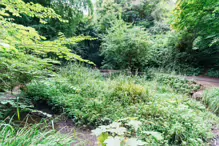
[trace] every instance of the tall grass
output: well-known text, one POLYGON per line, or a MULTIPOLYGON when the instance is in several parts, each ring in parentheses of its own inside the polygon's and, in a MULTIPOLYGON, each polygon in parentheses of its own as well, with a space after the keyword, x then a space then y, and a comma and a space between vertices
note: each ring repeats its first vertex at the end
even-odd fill
POLYGON ((204 96, 203 101, 208 107, 211 111, 218 115, 219 115, 219 89, 217 88, 213 88, 215 89, 206 90, 204 96))
POLYGON ((22 128, 15 128, 9 124, 6 124, 2 122, 0 124, 0 145, 3 146, 36 146, 40 145, 47 146, 55 146, 70 145, 73 141, 74 143, 74 138, 71 136, 62 134, 54 130, 48 129, 43 123, 37 124, 30 126, 26 126, 22 128))

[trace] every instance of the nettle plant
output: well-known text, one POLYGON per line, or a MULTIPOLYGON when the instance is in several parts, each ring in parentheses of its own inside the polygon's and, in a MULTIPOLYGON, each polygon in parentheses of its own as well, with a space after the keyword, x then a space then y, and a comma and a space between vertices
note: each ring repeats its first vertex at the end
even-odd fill
POLYGON ((50 19, 55 19, 64 23, 69 23, 62 19, 53 9, 44 7, 39 4, 29 3, 25 3, 21 0, 12 1, 10 0, 2 0, 0 3, 0 27, 1 31, 0 38, 0 89, 11 89, 15 86, 21 84, 27 83, 32 79, 40 76, 44 74, 48 75, 49 74, 53 73, 54 65, 58 65, 62 62, 75 61, 83 62, 94 65, 92 62, 83 59, 79 56, 70 52, 72 51, 66 46, 78 43, 84 40, 92 40, 92 38, 87 36, 82 36, 78 37, 66 38, 61 32, 58 38, 52 41, 48 41, 45 37, 39 35, 37 31, 33 28, 13 23, 13 17, 22 17, 22 15, 26 15, 30 17, 38 18, 41 23, 44 24, 50 19))
POLYGON ((142 134, 146 135, 151 136, 158 140, 162 140, 163 138, 161 134, 162 133, 151 131, 142 131, 141 126, 142 126, 142 122, 137 120, 136 118, 127 118, 119 120, 116 122, 114 122, 109 125, 103 126, 105 125, 100 126, 94 130, 92 130, 92 133, 97 136, 100 144, 104 146, 139 146, 149 144, 146 142, 141 140, 140 138, 142 134))

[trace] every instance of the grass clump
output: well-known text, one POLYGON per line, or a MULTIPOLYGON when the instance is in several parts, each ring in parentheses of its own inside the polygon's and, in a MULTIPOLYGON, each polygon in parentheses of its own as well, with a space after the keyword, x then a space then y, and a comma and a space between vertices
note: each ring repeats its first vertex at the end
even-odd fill
MULTIPOLYGON (((163 138, 162 140, 157 140, 149 138, 144 132, 139 133, 138 137, 142 140, 150 144, 157 145, 205 145, 209 139, 213 137, 211 130, 212 126, 218 122, 218 118, 207 110, 202 104, 189 98, 187 94, 180 92, 168 85, 159 83, 155 80, 151 81, 146 81, 145 77, 135 76, 128 76, 120 75, 109 78, 102 77, 100 73, 77 65, 73 65, 62 69, 58 75, 52 78, 33 82, 28 85, 26 96, 34 101, 34 102, 45 101, 55 109, 55 110, 64 111, 67 116, 75 121, 76 124, 95 128, 101 125, 106 125, 123 118, 131 117, 135 117, 142 122, 141 130, 146 131, 150 131, 160 133, 163 138)), ((174 80, 174 84, 177 83, 178 80, 174 80)))
POLYGON ((122 103, 122 105, 127 105, 134 104, 142 102, 146 102, 149 95, 148 96, 148 92, 143 86, 136 84, 132 83, 128 84, 127 83, 123 84, 124 83, 120 83, 115 86, 111 96, 113 101, 118 101, 122 103))
POLYGON ((203 101, 211 111, 218 115, 219 115, 219 89, 217 88, 214 89, 206 90, 204 96, 203 101))
POLYGON ((4 124, 6 123, 1 122, 0 127, 0 145, 5 146, 31 146, 35 145, 35 146, 39 145, 48 146, 56 146, 69 145, 74 141, 72 136, 62 134, 54 130, 51 130, 44 126, 45 123, 37 124, 30 126, 26 126, 22 128, 15 128, 9 124, 4 124))

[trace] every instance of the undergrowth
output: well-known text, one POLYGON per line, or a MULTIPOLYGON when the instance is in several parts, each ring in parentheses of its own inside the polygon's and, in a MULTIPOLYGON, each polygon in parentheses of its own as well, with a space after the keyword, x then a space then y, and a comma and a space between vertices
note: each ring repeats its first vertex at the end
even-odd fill
POLYGON ((47 79, 34 81, 28 85, 28 89, 25 96, 35 102, 45 101, 56 110, 62 111, 70 118, 74 120, 76 124, 94 128, 101 125, 106 125, 123 118, 130 117, 135 117, 142 122, 142 131, 151 131, 160 133, 163 138, 162 140, 151 139, 145 134, 143 133, 139 135, 140 139, 153 145, 205 145, 213 136, 211 132, 211 129, 214 124, 218 122, 218 118, 212 114, 200 103, 189 98, 187 94, 199 87, 194 86, 194 88, 190 89, 194 85, 182 80, 182 81, 178 79, 168 80, 169 85, 159 83, 155 80, 147 81, 144 76, 128 76, 121 75, 105 78, 97 71, 96 71, 76 65, 71 65, 61 69, 57 76, 47 79), (175 82, 179 82, 179 85, 175 86, 175 82), (179 86, 180 90, 175 89, 179 86), (188 85, 184 87, 187 83, 188 85))
POLYGON ((219 115, 219 89, 217 88, 214 89, 206 90, 204 96, 203 101, 211 111, 218 115, 219 115))
POLYGON ((219 70, 217 69, 210 69, 209 71, 208 69, 207 76, 217 78, 219 78, 219 70))
POLYGON ((176 92, 187 94, 191 94, 199 90, 202 87, 198 84, 197 84, 193 81, 186 80, 185 78, 178 76, 174 75, 162 74, 157 74, 156 77, 158 82, 159 82, 163 84, 168 85, 173 88, 176 92))
POLYGON ((16 128, 10 125, 3 122, 1 122, 0 127, 0 145, 5 146, 43 146, 60 146, 70 144, 75 141, 72 136, 62 134, 54 130, 52 130, 45 126, 45 123, 36 124, 31 126, 30 124, 28 127, 28 125, 22 128, 16 128))

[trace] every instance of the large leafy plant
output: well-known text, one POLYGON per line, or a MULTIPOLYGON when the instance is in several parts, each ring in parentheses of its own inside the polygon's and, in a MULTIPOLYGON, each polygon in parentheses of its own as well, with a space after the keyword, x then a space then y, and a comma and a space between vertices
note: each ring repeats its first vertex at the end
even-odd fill
POLYGON ((118 122, 114 122, 106 126, 103 125, 92 131, 94 135, 98 136, 98 139, 101 145, 106 146, 138 146, 147 144, 147 143, 140 140, 137 136, 137 132, 140 127, 142 124, 142 123, 134 118, 128 118, 120 120, 118 122))

